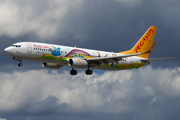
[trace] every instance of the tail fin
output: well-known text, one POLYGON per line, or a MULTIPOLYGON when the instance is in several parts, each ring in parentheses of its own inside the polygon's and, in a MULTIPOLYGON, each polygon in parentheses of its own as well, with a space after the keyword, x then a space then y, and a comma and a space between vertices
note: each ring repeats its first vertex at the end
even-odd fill
MULTIPOLYGON (((122 52, 118 52, 121 54, 131 54, 138 53, 142 53, 148 50, 152 45, 153 41, 156 31, 157 27, 155 26, 151 26, 140 39, 131 50, 126 51, 122 52)), ((140 57, 147 58, 149 57, 149 53, 146 54, 137 56, 140 57)))

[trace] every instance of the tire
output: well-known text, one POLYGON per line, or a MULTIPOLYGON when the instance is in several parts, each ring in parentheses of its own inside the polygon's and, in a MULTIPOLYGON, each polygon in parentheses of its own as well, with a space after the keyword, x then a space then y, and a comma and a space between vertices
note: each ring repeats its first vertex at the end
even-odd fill
POLYGON ((92 75, 93 71, 91 70, 89 70, 89 75, 92 75))
POLYGON ((72 75, 77 75, 77 71, 75 70, 71 70, 70 73, 72 75))
POLYGON ((91 70, 87 70, 85 71, 86 75, 92 75, 93 71, 91 70))
POLYGON ((18 66, 21 67, 24 65, 21 63, 19 63, 18 66))

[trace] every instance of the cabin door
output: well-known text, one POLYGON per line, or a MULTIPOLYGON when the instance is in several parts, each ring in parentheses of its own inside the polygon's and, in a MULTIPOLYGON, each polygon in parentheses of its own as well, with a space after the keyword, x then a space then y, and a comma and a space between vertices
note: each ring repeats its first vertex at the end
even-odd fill
POLYGON ((29 43, 27 43, 27 53, 32 53, 32 45, 29 43))

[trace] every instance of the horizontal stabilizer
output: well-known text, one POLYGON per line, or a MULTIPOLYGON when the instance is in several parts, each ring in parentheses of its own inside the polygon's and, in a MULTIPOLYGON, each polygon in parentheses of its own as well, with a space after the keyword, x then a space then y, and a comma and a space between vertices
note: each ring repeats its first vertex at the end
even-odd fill
POLYGON ((144 59, 141 61, 150 61, 148 62, 153 61, 161 60, 170 59, 174 59, 176 57, 170 57, 166 58, 158 58, 148 59, 144 59))

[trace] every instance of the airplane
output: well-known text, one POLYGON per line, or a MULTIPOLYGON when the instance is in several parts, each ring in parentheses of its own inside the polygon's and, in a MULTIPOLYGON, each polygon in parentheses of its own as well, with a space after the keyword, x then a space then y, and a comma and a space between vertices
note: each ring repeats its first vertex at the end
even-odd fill
POLYGON ((137 69, 143 66, 149 65, 151 61, 170 59, 174 58, 175 57, 162 58, 148 59, 149 55, 152 51, 156 43, 156 40, 153 44, 153 40, 156 32, 157 27, 155 26, 150 26, 150 27, 140 39, 134 46, 133 48, 127 51, 119 52, 118 53, 101 51, 97 50, 85 49, 81 48, 73 47, 58 45, 44 43, 32 42, 19 42, 14 44, 9 47, 8 47, 3 50, 15 60, 19 61, 18 67, 22 67, 22 60, 26 60, 33 61, 42 62, 42 66, 46 68, 57 69, 58 69, 63 66, 69 66, 73 69, 70 72, 71 75, 77 75, 77 71, 73 68, 83 68, 88 69, 84 72, 88 75, 92 75, 93 73, 92 69, 111 70, 120 70, 137 69))

